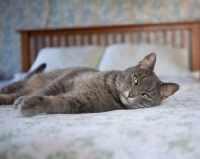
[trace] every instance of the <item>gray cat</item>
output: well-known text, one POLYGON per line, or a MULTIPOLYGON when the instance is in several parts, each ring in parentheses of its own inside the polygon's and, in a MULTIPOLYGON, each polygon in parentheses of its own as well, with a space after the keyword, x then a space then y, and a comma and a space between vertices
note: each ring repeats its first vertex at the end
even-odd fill
POLYGON ((156 60, 156 54, 152 53, 147 56, 135 66, 129 68, 124 71, 109 71, 101 72, 97 70, 89 68, 71 68, 59 70, 47 73, 42 73, 46 65, 44 64, 40 66, 34 71, 23 81, 17 82, 0 89, 0 104, 14 104, 14 108, 19 108, 21 112, 24 116, 32 116, 41 113, 68 113, 72 114, 81 113, 90 113, 110 111, 120 109, 133 109, 151 107, 160 105, 163 100, 173 94, 179 89, 179 85, 174 83, 164 83, 160 81, 153 71, 156 60))

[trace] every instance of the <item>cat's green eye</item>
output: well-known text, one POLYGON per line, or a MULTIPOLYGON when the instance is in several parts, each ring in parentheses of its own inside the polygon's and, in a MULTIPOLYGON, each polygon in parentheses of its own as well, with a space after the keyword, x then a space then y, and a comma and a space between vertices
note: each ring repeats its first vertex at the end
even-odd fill
POLYGON ((144 93, 143 92, 143 97, 148 98, 150 97, 148 94, 144 93))
POLYGON ((136 75, 134 75, 133 78, 133 83, 137 85, 138 84, 138 80, 136 75))

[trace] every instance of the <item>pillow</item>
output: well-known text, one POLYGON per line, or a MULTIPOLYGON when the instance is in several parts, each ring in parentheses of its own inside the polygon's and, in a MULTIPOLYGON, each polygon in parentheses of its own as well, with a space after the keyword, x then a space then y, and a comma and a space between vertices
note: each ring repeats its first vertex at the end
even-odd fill
POLYGON ((36 59, 32 65, 29 71, 29 72, 32 71, 40 65, 40 64, 44 63, 48 64, 47 65, 45 69, 45 72, 48 72, 57 69, 61 69, 71 67, 86 67, 97 68, 99 64, 99 62, 102 56, 105 47, 101 46, 79 46, 77 47, 69 47, 49 48, 45 48, 41 50, 40 51, 36 59))
POLYGON ((189 71, 189 59, 188 55, 187 50, 182 49, 178 48, 171 48, 167 46, 150 44, 118 44, 114 44, 106 48, 105 52, 98 68, 98 69, 102 71, 109 70, 117 69, 118 70, 124 70, 128 68, 129 67, 137 65, 137 63, 143 59, 144 57, 150 53, 155 52, 157 56, 154 72, 159 76, 167 77, 170 76, 187 76, 190 74, 189 71))

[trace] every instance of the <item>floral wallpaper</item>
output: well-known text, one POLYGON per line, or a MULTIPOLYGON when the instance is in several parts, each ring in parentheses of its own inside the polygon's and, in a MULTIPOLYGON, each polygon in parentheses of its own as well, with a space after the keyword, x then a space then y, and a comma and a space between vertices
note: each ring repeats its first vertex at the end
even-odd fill
POLYGON ((123 24, 148 23, 170 22, 191 21, 200 20, 200 0, 135 0, 42 0, 44 1, 38 0, 0 0, 0 79, 10 78, 17 72, 21 71, 20 37, 20 35, 14 31, 18 29, 43 28, 69 27, 80 26, 104 25, 123 24))

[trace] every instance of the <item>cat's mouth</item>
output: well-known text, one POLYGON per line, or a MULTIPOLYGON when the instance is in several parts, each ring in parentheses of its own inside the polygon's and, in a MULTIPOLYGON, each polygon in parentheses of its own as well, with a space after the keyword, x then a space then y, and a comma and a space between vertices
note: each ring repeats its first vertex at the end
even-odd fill
POLYGON ((131 104, 128 99, 128 95, 127 97, 123 92, 122 95, 122 99, 121 97, 122 102, 126 105, 131 105, 131 104))
POLYGON ((143 106, 136 101, 135 100, 135 99, 132 94, 130 98, 129 95, 130 97, 130 92, 129 91, 127 92, 122 93, 121 98, 121 100, 123 103, 124 104, 129 108, 132 109, 144 108, 144 106, 143 106), (129 97, 131 100, 132 101, 129 101, 129 97))

